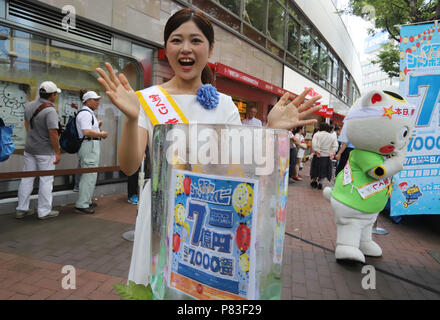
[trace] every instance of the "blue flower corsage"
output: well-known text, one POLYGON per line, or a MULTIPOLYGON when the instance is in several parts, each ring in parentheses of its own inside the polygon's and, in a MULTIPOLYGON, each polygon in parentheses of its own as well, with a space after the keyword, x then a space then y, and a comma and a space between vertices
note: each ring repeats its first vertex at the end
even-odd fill
POLYGON ((210 84, 206 84, 201 86, 197 92, 197 100, 205 109, 210 110, 214 109, 218 106, 219 100, 219 94, 217 91, 215 87, 210 84))

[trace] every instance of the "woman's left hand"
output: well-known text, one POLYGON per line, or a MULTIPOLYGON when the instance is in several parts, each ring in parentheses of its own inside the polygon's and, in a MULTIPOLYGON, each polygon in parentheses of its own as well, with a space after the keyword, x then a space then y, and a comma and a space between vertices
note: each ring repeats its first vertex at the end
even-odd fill
POLYGON ((317 96, 310 99, 304 103, 306 96, 311 90, 311 88, 307 89, 293 101, 289 103, 288 102, 290 95, 289 93, 284 94, 277 104, 273 107, 268 116, 268 128, 290 130, 297 127, 313 124, 318 121, 314 119, 308 120, 302 120, 304 119, 320 109, 320 105, 312 107, 323 96, 317 96))

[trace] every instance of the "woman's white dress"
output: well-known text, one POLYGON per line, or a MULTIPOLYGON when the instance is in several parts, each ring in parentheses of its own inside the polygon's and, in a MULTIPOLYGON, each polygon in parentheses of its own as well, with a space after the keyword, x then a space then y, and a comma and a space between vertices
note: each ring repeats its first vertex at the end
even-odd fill
MULTIPOLYGON (((128 279, 136 283, 146 285, 149 283, 150 269, 150 256, 151 252, 149 252, 151 236, 150 232, 151 228, 151 184, 148 180, 139 198, 140 204, 136 222, 134 243, 128 279)), ((240 115, 237 108, 230 96, 219 93, 219 103, 216 109, 210 110, 204 109, 197 100, 197 95, 170 95, 174 100, 190 123, 221 124, 241 125, 240 115)), ((141 108, 138 125, 149 132, 149 140, 150 150, 152 150, 153 125, 142 108, 141 108)))

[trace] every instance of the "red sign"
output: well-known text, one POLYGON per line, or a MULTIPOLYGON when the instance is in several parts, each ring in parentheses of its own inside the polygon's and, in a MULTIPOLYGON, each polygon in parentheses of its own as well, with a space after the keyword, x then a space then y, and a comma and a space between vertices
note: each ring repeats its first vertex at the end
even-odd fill
POLYGON ((317 111, 314 113, 321 116, 325 116, 327 112, 328 105, 321 105, 321 108, 317 111))
POLYGON ((326 115, 323 117, 327 118, 331 118, 333 116, 334 110, 333 108, 327 108, 326 115))
MULTIPOLYGON (((215 73, 222 75, 228 78, 233 79, 245 83, 249 85, 274 94, 279 96, 283 96, 288 91, 249 75, 227 66, 220 63, 215 63, 215 73)), ((289 92, 291 101, 297 97, 296 94, 289 92)))

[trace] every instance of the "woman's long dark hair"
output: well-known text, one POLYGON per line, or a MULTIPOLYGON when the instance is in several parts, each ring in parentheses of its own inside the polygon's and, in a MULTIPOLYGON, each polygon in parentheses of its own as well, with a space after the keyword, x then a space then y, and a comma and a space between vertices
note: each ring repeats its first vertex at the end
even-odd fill
MULTIPOLYGON (((211 50, 214 43, 214 30, 212 25, 209 19, 203 12, 189 8, 184 8, 175 13, 174 15, 169 18, 165 26, 164 33, 164 44, 165 47, 172 32, 178 28, 184 23, 189 21, 193 21, 202 32, 209 42, 209 46, 211 50)), ((203 84, 212 84, 214 81, 212 70, 207 63, 202 73, 201 79, 203 84)))

